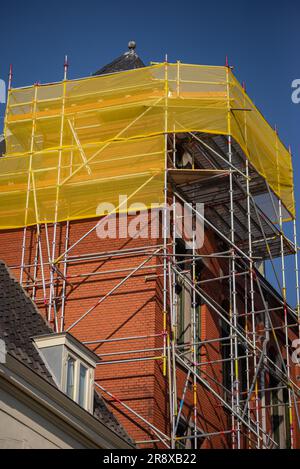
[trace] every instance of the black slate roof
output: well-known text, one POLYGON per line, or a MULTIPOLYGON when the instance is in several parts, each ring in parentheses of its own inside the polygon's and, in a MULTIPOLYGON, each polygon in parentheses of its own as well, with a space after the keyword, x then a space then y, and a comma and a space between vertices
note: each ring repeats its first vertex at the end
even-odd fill
POLYGON ((113 73, 123 71, 144 67, 146 66, 139 57, 135 51, 135 45, 134 41, 130 41, 128 45, 129 50, 122 55, 117 58, 110 63, 104 66, 94 73, 92 75, 100 75, 113 73))
MULTIPOLYGON (((0 260, 0 338, 5 341, 7 352, 12 355, 55 386, 56 385, 50 373, 33 343, 32 337, 40 335, 49 334, 53 333, 52 329, 47 324, 26 292, 12 275, 5 263, 0 260)), ((102 397, 95 390, 94 397, 94 416, 104 424, 128 442, 133 443, 129 436, 114 416, 108 409, 102 397)))
POLYGON ((21 286, 11 275, 5 263, 0 260, 0 338, 4 340, 6 344, 6 349, 15 357, 27 365, 44 378, 54 384, 51 375, 34 345, 31 338, 36 335, 52 333, 52 330, 46 323, 38 312, 34 304, 21 286))

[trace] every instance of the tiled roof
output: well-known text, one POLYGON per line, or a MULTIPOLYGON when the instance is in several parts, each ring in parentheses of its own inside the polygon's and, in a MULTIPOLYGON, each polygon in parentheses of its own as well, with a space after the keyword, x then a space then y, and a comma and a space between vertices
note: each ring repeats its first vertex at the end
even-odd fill
POLYGON ((104 66, 92 75, 98 75, 107 74, 134 69, 138 68, 145 67, 145 65, 139 57, 135 51, 135 43, 131 40, 128 45, 129 50, 122 55, 118 57, 110 63, 104 66))
POLYGON ((133 440, 129 437, 127 433, 119 423, 117 419, 114 416, 108 409, 102 397, 95 391, 94 396, 94 416, 104 424, 121 436, 122 438, 131 443, 134 444, 133 440))
MULTIPOLYGON (((40 335, 49 334, 53 333, 52 329, 47 324, 38 311, 35 305, 21 286, 11 274, 8 268, 4 262, 0 261, 0 339, 4 339, 6 346, 6 350, 12 355, 55 386, 56 385, 49 372, 39 353, 33 344, 32 337, 40 335)), ((102 397, 95 390, 94 397, 94 416, 121 437, 131 443, 133 442, 114 416, 108 409, 102 397)))
POLYGON ((51 328, 46 324, 42 317, 38 312, 34 304, 21 286, 12 276, 6 265, 0 261, 0 338, 5 340, 7 351, 38 373, 44 378, 53 383, 51 375, 34 345, 32 341, 32 336, 43 334, 48 334, 52 332, 51 328))

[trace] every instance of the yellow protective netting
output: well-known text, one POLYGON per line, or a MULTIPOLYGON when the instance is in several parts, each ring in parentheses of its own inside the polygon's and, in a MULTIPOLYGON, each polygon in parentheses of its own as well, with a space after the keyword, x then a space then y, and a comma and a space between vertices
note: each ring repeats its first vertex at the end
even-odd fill
POLYGON ((290 155, 241 87, 229 69, 225 67, 186 65, 177 63, 157 65, 115 74, 10 90, 5 120, 6 157, 0 159, 0 229, 21 227, 33 224, 93 217, 103 214, 103 209, 98 205, 106 202, 118 207, 120 203, 119 195, 127 195, 130 203, 144 203, 148 208, 153 203, 162 203, 164 198, 165 132, 199 131, 226 135, 230 133, 240 145, 254 167, 266 180, 274 192, 282 201, 293 217, 294 211, 292 163, 290 155))

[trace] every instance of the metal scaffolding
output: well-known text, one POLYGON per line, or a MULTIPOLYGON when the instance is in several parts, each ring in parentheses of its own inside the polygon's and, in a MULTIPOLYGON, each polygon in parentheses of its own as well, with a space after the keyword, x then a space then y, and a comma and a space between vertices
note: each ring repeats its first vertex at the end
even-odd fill
MULTIPOLYGON (((254 448, 299 447, 300 429, 299 409, 300 387, 296 381, 291 358, 291 341, 300 337, 300 317, 298 253, 296 223, 293 218, 293 242, 284 234, 284 206, 250 163, 239 144, 231 136, 231 123, 235 113, 243 113, 246 122, 249 109, 232 109, 228 100, 228 136, 189 131, 182 127, 181 132, 169 133, 167 106, 165 102, 165 143, 164 198, 161 235, 154 244, 103 252, 74 254, 75 248, 112 214, 105 215, 71 245, 70 240, 71 221, 39 224, 24 228, 21 250, 21 265, 10 266, 20 273, 20 282, 38 306, 47 308, 47 318, 57 332, 72 330, 128 281, 138 274, 156 280, 161 287, 162 332, 154 334, 107 338, 99 335, 99 339, 83 341, 90 347, 121 342, 128 343, 128 350, 99 353, 98 368, 151 360, 156 361, 167 385, 168 408, 165 428, 160 428, 97 381, 96 386, 106 396, 120 405, 132 419, 147 428, 148 438, 136 442, 141 445, 161 445, 168 448, 201 448, 206 440, 213 447, 223 445, 234 448, 254 448), (66 307, 72 296, 71 282, 116 274, 121 278, 109 291, 95 299, 95 303, 66 328, 66 307), (291 307, 288 303, 287 283, 285 260, 286 255, 294 255, 296 308, 291 307), (192 221, 192 239, 180 239, 186 246, 180 251, 177 227, 184 206, 188 207, 192 221), (219 407, 223 422, 216 428, 201 406, 206 392, 219 407), (101 265, 105 259, 125 259, 136 258, 136 266, 107 269, 101 265), (278 285, 277 291, 267 279, 261 268, 267 263, 278 285), (204 245, 196 247, 196 230, 200 225, 204 230, 204 245), (180 148, 191 158, 184 167, 178 158, 180 148), (34 259, 30 262, 27 247, 34 235, 34 259), (69 273, 69 267, 79 265, 86 265, 86 272, 69 273), (150 338, 159 342, 158 347, 143 347, 143 341, 150 338), (203 322, 214 325, 214 334, 202 327, 203 322), (263 209, 271 204, 274 214, 270 217, 263 209), (89 262, 98 262, 98 269, 89 270, 89 262), (274 261, 280 259, 280 272, 274 261), (276 427, 279 417, 284 423, 276 427), (204 213, 199 208, 199 204, 204 204, 204 213)), ((165 78, 165 101, 168 100, 168 70, 166 57, 165 78)), ((62 111, 60 145, 63 146, 64 113, 62 111)), ((33 118, 32 127, 31 156, 33 150, 35 123, 33 118)), ((34 186, 33 173, 29 172, 28 187, 34 186)), ((177 85, 179 95, 181 83, 178 66, 177 85)), ((67 80, 67 59, 64 68, 64 84, 67 80)), ((57 189, 61 185, 59 169, 57 189)), ((231 92, 228 78, 228 97, 231 92)))

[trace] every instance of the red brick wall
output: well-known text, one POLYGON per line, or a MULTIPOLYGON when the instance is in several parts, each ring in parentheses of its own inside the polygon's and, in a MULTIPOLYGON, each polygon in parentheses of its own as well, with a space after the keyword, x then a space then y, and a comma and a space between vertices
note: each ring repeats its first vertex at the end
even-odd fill
MULTIPOLYGON (((163 318, 162 311, 162 257, 155 256, 146 264, 144 269, 137 272, 74 327, 69 331, 82 341, 105 340, 137 336, 147 336, 147 338, 102 343, 91 346, 92 350, 101 355, 101 364, 97 366, 96 381, 139 414, 165 433, 169 433, 169 403, 167 379, 162 375, 163 318), (154 350, 132 354, 112 355, 104 355, 135 350, 141 350, 146 348, 154 350), (134 357, 141 359, 132 363, 124 361, 134 357), (123 363, 104 363, 121 359, 123 363)), ((95 230, 70 252, 67 273, 65 320, 65 330, 91 308, 133 269, 146 259, 145 255, 134 255, 110 257, 94 260, 92 259, 71 263, 72 256, 85 255, 147 246, 152 247, 160 243, 159 239, 99 239, 95 230), (93 271, 94 275, 85 276, 93 271)), ((198 413, 198 425, 205 433, 230 429, 231 422, 230 417, 218 399, 203 387, 198 384, 197 389, 198 413)), ((149 429, 146 424, 123 407, 118 401, 102 393, 120 421, 135 440, 140 441, 157 438, 149 429)), ((21 264, 23 229, 0 233, 0 256, 12 269, 17 279, 19 279, 19 269, 15 267, 21 264)), ((201 340, 220 337, 219 319, 212 309, 202 305, 201 314, 201 340)), ((70 222, 69 245, 74 243, 96 224, 96 220, 70 222)), ((27 228, 25 264, 32 264, 26 269, 32 276, 34 272, 35 238, 35 228, 27 228)), ((222 365, 219 363, 201 368, 201 376, 208 381, 213 388, 220 390, 213 380, 222 381, 222 365)), ((228 288, 222 281, 206 285, 205 291, 217 301, 221 302, 228 297, 228 288)), ((41 283, 41 269, 39 265, 37 269, 39 282, 36 286, 36 301, 41 313, 47 318, 48 305, 44 300, 43 287, 41 283)), ((221 448, 230 446, 231 437, 226 434, 205 440, 203 448, 221 448)), ((202 350, 201 361, 220 360, 220 345, 217 343, 202 350)), ((64 252, 66 228, 66 224, 60 224, 57 231, 56 258, 64 252)), ((207 278, 221 275, 220 267, 225 268, 223 263, 212 260, 207 265, 206 274, 207 278)), ((192 382, 188 388, 183 413, 188 419, 192 414, 193 408, 192 382)), ((202 253, 208 253, 216 249, 216 241, 211 233, 207 233, 202 253)), ((181 397, 187 372, 180 368, 177 375, 177 394, 181 397)), ((48 259, 45 229, 42 225, 41 230, 41 243, 44 264, 48 259)), ((62 279, 55 274, 55 296, 61 296, 62 286, 62 279)), ((46 300, 49 301, 49 267, 45 264, 44 271, 47 290, 46 300)), ((53 227, 49 227, 49 238, 52 243, 53 227)), ((61 307, 58 303, 58 323, 60 323, 61 307)), ((54 326, 53 309, 50 324, 54 326)), ((240 311, 244 308, 242 300, 239 304, 240 311)), ((63 264, 59 262, 58 267, 63 272, 63 264)), ((23 274, 23 280, 27 280, 27 273, 23 274)))

